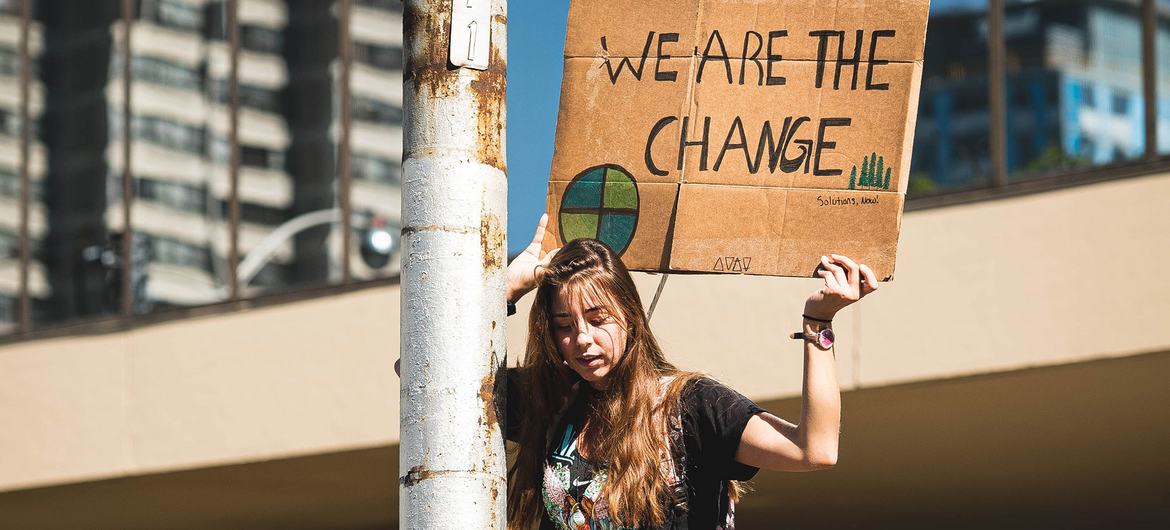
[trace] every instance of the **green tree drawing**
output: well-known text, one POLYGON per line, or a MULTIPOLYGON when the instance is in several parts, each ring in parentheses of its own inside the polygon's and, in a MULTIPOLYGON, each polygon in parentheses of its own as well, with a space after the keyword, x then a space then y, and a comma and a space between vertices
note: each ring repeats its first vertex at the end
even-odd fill
POLYGON ((856 165, 851 170, 849 185, 849 189, 868 188, 878 188, 888 190, 890 183, 892 172, 892 167, 885 167, 884 160, 884 156, 878 156, 876 152, 864 157, 860 173, 860 178, 858 178, 858 169, 856 165))

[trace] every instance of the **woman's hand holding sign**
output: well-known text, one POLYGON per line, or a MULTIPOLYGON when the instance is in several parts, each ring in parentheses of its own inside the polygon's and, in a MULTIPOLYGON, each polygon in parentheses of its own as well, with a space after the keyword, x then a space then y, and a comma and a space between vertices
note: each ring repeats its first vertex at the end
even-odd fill
POLYGON ((867 265, 858 263, 843 255, 832 254, 828 256, 822 256, 816 275, 824 279, 825 283, 824 287, 810 295, 805 304, 804 314, 817 319, 830 320, 841 309, 857 301, 877 289, 878 283, 876 276, 867 265))

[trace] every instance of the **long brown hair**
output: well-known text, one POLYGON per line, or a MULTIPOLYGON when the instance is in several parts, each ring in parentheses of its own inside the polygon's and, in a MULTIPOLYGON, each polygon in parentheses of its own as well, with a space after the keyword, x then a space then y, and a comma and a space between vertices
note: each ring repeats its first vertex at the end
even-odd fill
POLYGON ((508 399, 524 399, 526 413, 519 431, 519 451, 509 473, 508 528, 527 529, 540 519, 542 512, 541 488, 550 424, 571 396, 574 383, 586 384, 571 368, 563 364, 554 339, 551 319, 554 296, 559 292, 577 299, 585 295, 618 318, 628 335, 624 354, 606 377, 606 384, 589 410, 589 437, 581 442, 606 465, 608 478, 601 493, 612 519, 621 526, 660 525, 665 519, 671 491, 661 461, 669 450, 665 419, 676 415, 684 383, 702 374, 680 371, 667 361, 649 328, 639 294, 627 269, 607 245, 592 239, 578 239, 566 245, 556 255, 540 280, 530 318, 526 354, 518 382, 523 394, 508 399), (663 376, 674 377, 663 396, 661 386, 663 376))

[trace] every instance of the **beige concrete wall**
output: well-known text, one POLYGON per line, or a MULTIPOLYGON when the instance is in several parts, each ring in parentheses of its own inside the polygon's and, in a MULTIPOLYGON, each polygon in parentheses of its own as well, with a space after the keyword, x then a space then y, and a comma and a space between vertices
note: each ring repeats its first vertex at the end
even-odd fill
MULTIPOLYGON (((123 333, 26 342, 0 349, 0 490, 384 445, 398 442, 398 384, 391 367, 398 350, 398 289, 389 287, 238 313, 162 324, 123 333)), ((905 216, 896 280, 837 320, 839 375, 844 388, 871 387, 1170 349, 1170 280, 1163 271, 1170 258, 1170 216, 1166 212, 1170 174, 1079 187, 1024 197, 912 213, 905 216)), ((804 297, 818 285, 816 280, 718 276, 670 276, 653 323, 671 358, 682 367, 707 371, 761 402, 795 396, 800 391, 801 349, 785 335, 797 327, 804 297)), ((523 349, 525 314, 508 319, 513 363, 523 349)), ((648 304, 658 278, 639 274, 637 280, 648 304)))
MULTIPOLYGON (((1170 346, 1170 241, 1170 175, 1165 174, 1078 187, 1009 199, 908 213, 904 217, 895 279, 859 305, 844 311, 836 321, 839 377, 844 388, 868 387, 1164 350, 1170 346)), ((799 395, 801 380, 801 348, 785 336, 799 328, 804 298, 818 286, 819 280, 805 279, 670 275, 651 325, 670 356, 679 366, 709 372, 758 401, 799 395)), ((509 330, 511 352, 523 351, 524 320, 514 317, 509 330)), ((649 304, 659 278, 639 273, 637 279, 645 304, 649 304)))
POLYGON ((397 356, 399 316, 396 286, 221 316, 173 322, 124 333, 29 342, 0 348, 0 455, 0 490, 382 445, 398 439, 398 388, 392 365, 397 356))

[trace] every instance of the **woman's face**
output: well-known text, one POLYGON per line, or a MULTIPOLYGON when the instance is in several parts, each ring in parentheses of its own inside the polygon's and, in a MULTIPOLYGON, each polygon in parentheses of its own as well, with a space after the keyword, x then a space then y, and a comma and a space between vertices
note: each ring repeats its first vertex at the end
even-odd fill
POLYGON ((570 297, 563 288, 554 293, 552 322, 554 336, 559 353, 568 366, 595 388, 602 388, 606 377, 614 368, 624 354, 627 336, 622 316, 608 312, 605 305, 586 296, 570 297))

